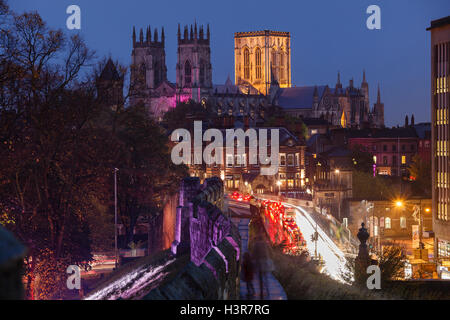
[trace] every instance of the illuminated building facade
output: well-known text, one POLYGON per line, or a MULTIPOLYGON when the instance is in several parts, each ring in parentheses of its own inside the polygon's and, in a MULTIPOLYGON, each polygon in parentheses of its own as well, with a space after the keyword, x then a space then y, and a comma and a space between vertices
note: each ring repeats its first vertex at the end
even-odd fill
POLYGON ((449 85, 450 75, 450 16, 431 22, 431 26, 427 29, 431 34, 431 108, 432 130, 432 151, 433 155, 432 168, 432 185, 433 229, 435 233, 435 256, 439 265, 450 267, 450 149, 450 127, 449 123, 450 103, 449 85))
POLYGON ((281 88, 287 88, 291 87, 291 57, 290 36, 290 32, 284 32, 265 30, 264 31, 242 32, 235 33, 234 39, 235 45, 234 49, 235 53, 235 84, 242 88, 243 91, 254 90, 264 95, 268 95, 271 84, 278 83, 281 88))

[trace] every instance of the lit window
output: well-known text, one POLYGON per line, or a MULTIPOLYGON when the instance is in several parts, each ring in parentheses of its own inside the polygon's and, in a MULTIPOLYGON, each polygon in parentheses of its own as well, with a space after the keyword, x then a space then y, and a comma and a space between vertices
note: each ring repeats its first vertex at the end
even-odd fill
POLYGON ((406 156, 404 155, 402 155, 402 164, 406 164, 406 156))
POLYGON ((400 217, 400 228, 405 229, 406 229, 406 218, 404 217, 400 217))
POLYGON ((280 154, 280 165, 282 166, 286 166, 286 158, 285 154, 280 154))
POLYGON ((391 229, 391 218, 387 217, 386 217, 384 222, 385 226, 385 229, 391 229))
POLYGON ((250 77, 250 57, 249 50, 250 49, 246 48, 244 50, 244 77, 245 79, 249 79, 250 77))
POLYGON ((288 166, 294 166, 294 155, 292 154, 288 154, 287 161, 288 159, 288 166))

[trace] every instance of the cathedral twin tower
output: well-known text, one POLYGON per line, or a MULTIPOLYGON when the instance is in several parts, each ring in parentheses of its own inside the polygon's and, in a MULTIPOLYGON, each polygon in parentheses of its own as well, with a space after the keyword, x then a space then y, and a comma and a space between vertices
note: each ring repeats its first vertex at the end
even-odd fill
POLYGON ((133 28, 133 41, 130 94, 134 102, 143 102, 157 118, 171 107, 175 107, 177 102, 182 102, 191 99, 198 102, 205 95, 209 94, 212 87, 212 72, 210 48, 210 35, 209 24, 205 32, 203 25, 198 28, 196 23, 192 27, 185 26, 182 36, 179 24, 178 26, 178 43, 176 73, 176 84, 170 83, 167 79, 167 70, 165 60, 165 40, 164 27, 161 31, 161 41, 158 37, 158 29, 154 30, 153 40, 151 27, 146 28, 145 39, 143 30, 141 29, 137 40, 135 28, 133 28))

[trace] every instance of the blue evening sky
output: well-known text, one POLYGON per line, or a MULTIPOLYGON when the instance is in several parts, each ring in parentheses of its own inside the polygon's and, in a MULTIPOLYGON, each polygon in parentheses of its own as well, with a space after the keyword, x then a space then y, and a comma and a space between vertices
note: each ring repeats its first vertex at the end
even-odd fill
POLYGON ((90 47, 96 51, 99 57, 110 55, 124 64, 130 64, 132 27, 140 28, 164 26, 166 37, 166 60, 169 81, 174 81, 177 43, 177 24, 193 24, 195 19, 198 24, 210 24, 212 40, 211 46, 214 84, 224 83, 229 74, 234 82, 234 32, 270 29, 291 32, 292 62, 292 83, 298 86, 321 84, 335 85, 338 69, 341 73, 341 82, 347 85, 350 78, 354 77, 355 85, 359 86, 362 79, 362 70, 366 69, 366 78, 369 83, 371 108, 376 99, 377 84, 380 83, 382 100, 385 104, 385 121, 388 126, 403 124, 405 115, 414 113, 416 123, 430 121, 430 34, 425 29, 430 25, 430 21, 450 15, 450 0, 444 0, 369 0, 309 0, 270 0, 222 0, 168 0, 164 1, 136 0, 118 1, 104 0, 9 0, 10 7, 17 12, 36 10, 52 28, 64 28, 68 33, 73 32, 66 29, 66 8, 72 4, 80 5, 82 17, 81 33, 90 47), (381 30, 368 30, 366 26, 366 9, 371 3, 381 7, 381 30))

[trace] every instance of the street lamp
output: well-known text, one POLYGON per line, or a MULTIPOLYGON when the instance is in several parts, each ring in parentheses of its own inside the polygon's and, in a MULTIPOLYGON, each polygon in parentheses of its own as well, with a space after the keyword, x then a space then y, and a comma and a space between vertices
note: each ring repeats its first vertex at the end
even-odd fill
POLYGON ((118 168, 114 168, 114 187, 115 207, 115 267, 117 270, 118 262, 118 245, 117 241, 118 237, 117 230, 117 173, 119 170, 118 168))
POLYGON ((281 193, 281 186, 282 182, 279 180, 275 183, 278 185, 279 189, 279 195, 278 193, 279 197, 281 193))
POLYGON ((337 174, 339 178, 338 187, 338 219, 340 223, 341 221, 341 212, 340 214, 341 208, 341 195, 340 178, 340 171, 339 169, 335 169, 335 173, 337 174))
MULTIPOLYGON (((419 199, 419 249, 425 248, 422 240, 423 229, 423 225, 422 206, 422 199, 419 199)), ((396 206, 399 207, 404 207, 404 205, 403 201, 399 200, 397 201, 396 202, 396 206)), ((430 212, 430 208, 425 208, 425 212, 430 212)))

